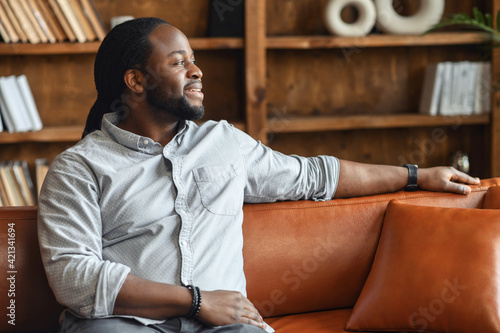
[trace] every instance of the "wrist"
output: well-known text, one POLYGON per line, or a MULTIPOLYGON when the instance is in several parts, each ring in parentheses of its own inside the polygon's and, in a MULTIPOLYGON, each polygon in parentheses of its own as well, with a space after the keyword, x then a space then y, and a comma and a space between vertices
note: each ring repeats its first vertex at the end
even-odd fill
POLYGON ((198 318, 201 307, 202 299, 202 295, 200 290, 197 286, 188 285, 187 287, 192 293, 192 302, 189 311, 186 316, 189 319, 194 320, 198 318))

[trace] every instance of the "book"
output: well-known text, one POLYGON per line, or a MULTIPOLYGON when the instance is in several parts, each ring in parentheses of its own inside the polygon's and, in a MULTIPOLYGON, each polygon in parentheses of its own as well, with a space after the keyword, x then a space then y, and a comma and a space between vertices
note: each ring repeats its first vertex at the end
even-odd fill
POLYGON ((41 28, 50 43, 56 43, 57 41, 55 36, 46 19, 43 14, 41 9, 38 5, 38 3, 34 0, 26 0, 28 5, 41 28))
POLYGON ((80 0, 81 6, 82 4, 83 11, 86 16, 91 24, 93 29, 96 34, 97 38, 101 41, 106 37, 107 31, 105 26, 103 22, 92 1, 93 0, 80 0))
POLYGON ((7 31, 3 25, 1 21, 0 24, 0 36, 5 43, 11 43, 11 40, 9 35, 7 31))
POLYGON ((8 200, 11 206, 22 206, 25 204, 22 200, 12 173, 10 167, 10 162, 2 162, 0 165, 0 178, 4 185, 6 192, 8 200))
POLYGON ((443 86, 440 100, 439 113, 440 115, 447 116, 453 115, 452 104, 453 94, 452 96, 453 90, 453 73, 454 71, 452 62, 446 62, 444 63, 442 84, 443 86))
POLYGON ((73 11, 77 20, 82 28, 88 42, 89 41, 94 41, 98 38, 97 37, 88 19, 85 14, 84 15, 83 9, 79 1, 77 0, 67 0, 73 11))
POLYGON ((75 14, 68 0, 57 0, 58 5, 59 3, 60 8, 70 25, 76 36, 77 40, 81 43, 83 43, 87 41, 87 39, 82 27, 77 19, 75 14))
POLYGON ((41 40, 38 34, 35 29, 32 25, 21 4, 20 0, 7 0, 13 12, 17 18, 20 25, 30 43, 37 44, 41 42, 41 40))
MULTIPOLYGON (((0 196, 2 197, 2 201, 4 206, 11 206, 11 205, 8 199, 6 189, 3 181, 2 180, 1 173, 0 175, 0 196)), ((0 166, 1 168, 1 164, 0 166)))
POLYGON ((25 14, 35 31, 38 35, 42 43, 47 43, 48 39, 36 18, 32 10, 29 5, 28 0, 18 0, 25 14))
POLYGON ((42 16, 43 16, 49 28, 50 28, 58 42, 62 42, 68 38, 56 16, 54 12, 50 8, 47 0, 34 0, 37 4, 42 16))
POLYGON ((35 160, 36 185, 37 198, 38 196, 39 198, 40 191, 42 187, 45 177, 49 169, 49 163, 47 159, 43 158, 40 158, 35 160))
POLYGON ((31 126, 25 104, 20 94, 15 76, 11 76, 7 77, 0 77, 0 93, 6 108, 5 111, 9 116, 12 122, 15 132, 25 132, 30 130, 31 126))
POLYGON ((0 111, 3 125, 4 124, 5 124, 5 128, 1 130, 6 130, 10 133, 12 133, 16 131, 12 119, 7 111, 7 108, 5 102, 1 93, 1 88, 0 91, 0 111))
POLYGON ((419 111, 422 114, 430 115, 434 116, 438 115, 440 103, 443 84, 443 79, 444 63, 434 63, 427 66, 424 78, 424 82, 420 100, 419 111))
POLYGON ((7 15, 15 30, 20 39, 23 43, 27 43, 28 39, 21 26, 18 20, 9 4, 7 0, 0 0, 0 11, 4 10, 2 11, 7 15))
POLYGON ((23 163, 26 164, 26 162, 18 161, 13 161, 10 165, 13 174, 17 183, 22 200, 24 205, 31 206, 35 206, 35 197, 33 191, 33 185, 31 179, 29 179, 29 172, 27 166, 23 166, 23 163))
POLYGON ((48 0, 48 3, 52 10, 62 27, 70 42, 74 42, 77 41, 76 35, 75 34, 72 28, 66 18, 59 5, 56 0, 48 0))
POLYGON ((30 119, 32 125, 30 129, 35 131, 42 130, 43 126, 36 104, 31 90, 27 79, 26 75, 21 75, 16 78, 18 86, 21 96, 25 103, 26 109, 30 119))
POLYGON ((3 26, 9 36, 10 42, 15 43, 19 42, 20 39, 15 29, 6 12, 0 8, 0 22, 3 26))

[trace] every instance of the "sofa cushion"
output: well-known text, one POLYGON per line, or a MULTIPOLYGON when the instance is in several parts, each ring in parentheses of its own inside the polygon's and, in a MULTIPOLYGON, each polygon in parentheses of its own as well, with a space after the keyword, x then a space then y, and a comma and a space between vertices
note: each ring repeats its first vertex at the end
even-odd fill
POLYGON ((500 243, 500 212, 496 210, 415 206, 392 201, 388 206, 384 219, 381 237, 370 273, 346 326, 346 330, 359 331, 402 331, 470 333, 475 332, 487 333, 500 331, 500 269, 498 262, 500 243))
POLYGON ((500 209, 500 186, 494 186, 489 188, 485 196, 485 198, 483 204, 483 208, 486 209, 500 209))
POLYGON ((308 313, 269 318, 264 320, 279 333, 347 333, 344 329, 345 324, 351 313, 352 309, 341 309, 337 310, 333 310, 308 313))

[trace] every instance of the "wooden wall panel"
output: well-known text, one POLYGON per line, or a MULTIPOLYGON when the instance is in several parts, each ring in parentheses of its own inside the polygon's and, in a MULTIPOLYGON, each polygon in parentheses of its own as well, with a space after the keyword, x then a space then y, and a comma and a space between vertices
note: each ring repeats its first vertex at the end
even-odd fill
POLYGON ((94 0, 94 3, 106 25, 109 27, 111 17, 116 16, 131 15, 137 18, 155 16, 163 19, 182 30, 188 37, 205 37, 207 33, 208 20, 209 14, 209 1, 189 0, 176 1, 168 0, 155 0, 151 1, 139 0, 94 0))
POLYGON ((296 154, 304 156, 332 155, 342 159, 365 163, 400 165, 407 163, 415 163, 423 167, 428 167, 440 165, 450 165, 452 156, 455 152, 460 151, 468 153, 471 163, 471 175, 487 178, 488 146, 484 144, 483 135, 487 130, 485 126, 451 126, 445 127, 399 129, 367 130, 286 134, 270 134, 270 147, 286 154, 296 154))
POLYGON ((79 125, 85 123, 86 116, 96 97, 95 87, 93 79, 93 69, 94 55, 59 55, 55 56, 32 56, 0 57, 0 72, 2 76, 26 74, 43 122, 45 126, 79 125))
POLYGON ((268 114, 275 117, 277 110, 284 115, 295 116, 361 114, 371 113, 376 114, 417 112, 426 64, 446 60, 452 61, 481 59, 481 52, 474 46, 467 48, 460 46, 446 47, 409 47, 387 48, 368 48, 360 49, 356 52, 347 52, 341 49, 327 50, 303 50, 268 51, 268 114))
MULTIPOLYGON (((267 0, 267 17, 268 35, 274 36, 283 35, 324 35, 328 34, 324 24, 323 16, 325 6, 329 0, 267 0)), ((477 6, 481 11, 486 9, 485 1, 477 0, 465 0, 461 1, 446 1, 445 12, 450 13, 466 12, 471 14, 473 6, 477 6)), ((413 12, 418 5, 419 0, 394 0, 395 8, 402 14, 413 12)))

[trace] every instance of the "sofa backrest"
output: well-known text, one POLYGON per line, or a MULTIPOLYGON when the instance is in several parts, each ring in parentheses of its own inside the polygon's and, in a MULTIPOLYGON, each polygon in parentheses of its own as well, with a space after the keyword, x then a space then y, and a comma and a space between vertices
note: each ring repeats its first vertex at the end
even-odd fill
POLYGON ((394 199, 411 204, 420 205, 448 207, 481 208, 488 187, 500 184, 500 179, 484 180, 481 185, 473 188, 473 192, 467 196, 445 193, 422 192, 406 192, 349 199, 339 199, 323 202, 283 202, 272 204, 245 205, 244 217, 244 255, 248 297, 256 306, 264 317, 331 309, 353 307, 359 295, 370 270, 375 253, 387 204, 394 199))
POLYGON ((37 237, 37 209, 33 207, 8 207, 0 209, 0 308, 7 312, 0 321, 0 332, 23 332, 27 331, 58 332, 58 319, 63 307, 57 303, 48 283, 42 264, 37 237))
MULTIPOLYGON (((273 204, 245 205, 244 233, 245 241, 244 249, 245 271, 247 276, 248 296, 266 317, 277 315, 346 307, 353 307, 370 269, 377 244, 386 205, 392 199, 404 200, 409 203, 440 206, 480 208, 483 204, 484 195, 489 186, 500 185, 500 179, 485 181, 467 196, 428 192, 404 193, 322 202, 285 202, 273 204)), ((37 211, 35 207, 0 208, 0 306, 8 312, 0 322, 0 332, 57 332, 59 316, 63 308, 55 299, 49 286, 41 261, 36 228, 37 211)), ((490 195, 491 202, 498 201, 490 195)), ((500 202, 500 190, 497 194, 500 202)))

